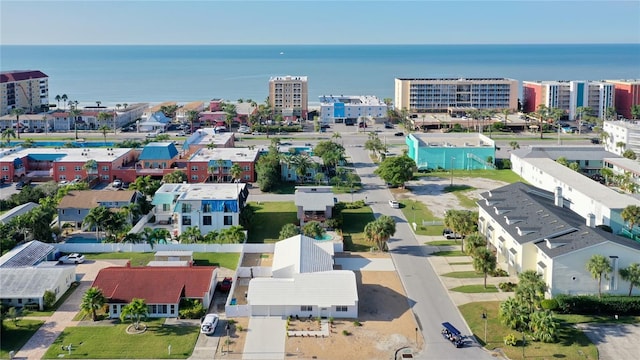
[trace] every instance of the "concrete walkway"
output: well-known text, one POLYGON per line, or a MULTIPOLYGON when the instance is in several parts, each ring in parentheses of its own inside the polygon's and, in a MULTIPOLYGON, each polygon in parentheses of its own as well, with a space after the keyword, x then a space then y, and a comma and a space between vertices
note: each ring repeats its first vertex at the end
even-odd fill
POLYGON ((243 352, 243 359, 270 359, 268 360, 284 359, 285 355, 286 327, 286 319, 279 317, 251 317, 249 321, 248 331, 243 352))
POLYGON ((52 316, 48 318, 35 334, 31 338, 16 354, 15 359, 42 359, 48 349, 66 327, 78 325, 79 321, 73 321, 74 316, 79 312, 81 300, 84 294, 91 285, 100 269, 110 266, 124 266, 126 261, 113 260, 115 261, 88 261, 83 264, 76 265, 76 277, 80 280, 80 284, 73 293, 58 309, 52 316))

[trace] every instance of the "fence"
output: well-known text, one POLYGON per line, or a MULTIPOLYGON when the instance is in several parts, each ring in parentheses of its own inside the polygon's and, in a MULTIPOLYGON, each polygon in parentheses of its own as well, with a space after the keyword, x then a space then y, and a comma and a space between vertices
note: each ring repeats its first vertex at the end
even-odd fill
POLYGON ((119 252, 145 252, 168 251, 182 251, 205 252, 236 253, 273 253, 275 244, 200 244, 155 244, 153 247, 148 244, 118 243, 56 243, 52 245, 59 251, 65 253, 96 253, 119 252))
POLYGON ((444 225, 443 221, 431 220, 433 221, 427 221, 423 220, 422 222, 422 226, 433 226, 444 225))

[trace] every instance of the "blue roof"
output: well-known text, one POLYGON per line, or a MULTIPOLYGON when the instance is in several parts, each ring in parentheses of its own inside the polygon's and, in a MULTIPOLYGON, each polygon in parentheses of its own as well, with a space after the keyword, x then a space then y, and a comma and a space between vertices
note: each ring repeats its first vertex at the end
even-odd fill
POLYGON ((53 161, 57 160, 66 156, 66 154, 57 153, 54 153, 50 154, 31 154, 27 155, 28 158, 33 161, 53 161))
POLYGON ((163 112, 159 111, 159 112, 154 113, 150 116, 149 120, 157 121, 157 122, 165 124, 171 122, 171 119, 165 116, 163 112))
POLYGON ((139 158, 139 160, 169 160, 174 158, 178 153, 177 149, 173 143, 153 142, 146 145, 143 149, 139 158))

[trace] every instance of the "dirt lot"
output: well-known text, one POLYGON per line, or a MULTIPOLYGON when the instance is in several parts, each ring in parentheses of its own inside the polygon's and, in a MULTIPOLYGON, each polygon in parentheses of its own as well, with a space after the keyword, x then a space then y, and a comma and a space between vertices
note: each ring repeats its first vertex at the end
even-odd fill
MULTIPOLYGON (((409 198, 415 199, 424 203, 432 211, 433 215, 440 218, 444 218, 445 212, 450 209, 456 209, 461 210, 466 208, 461 206, 457 197, 452 193, 445 193, 444 189, 452 183, 450 179, 434 177, 424 177, 417 180, 409 182, 406 185, 410 192, 398 193, 396 198, 401 199, 409 198)), ((503 186, 509 183, 499 181, 481 178, 464 178, 454 177, 453 185, 465 185, 473 188, 464 192, 464 195, 472 199, 480 200, 480 193, 503 186)), ((477 210, 476 208, 470 210, 477 210)))
MULTIPOLYGON (((371 271, 355 272, 358 284, 359 304, 359 327, 352 320, 336 319, 330 331, 330 336, 326 338, 288 338, 286 342, 286 352, 288 356, 298 356, 304 358, 329 359, 384 359, 393 358, 395 351, 402 347, 408 346, 416 348, 416 324, 412 313, 409 308, 401 282, 396 272, 371 271)), ((376 257, 389 255, 371 254, 376 257)), ((419 337, 420 342, 418 348, 422 347, 422 341, 419 337)), ((365 256, 369 255, 359 253, 358 256, 365 256)))

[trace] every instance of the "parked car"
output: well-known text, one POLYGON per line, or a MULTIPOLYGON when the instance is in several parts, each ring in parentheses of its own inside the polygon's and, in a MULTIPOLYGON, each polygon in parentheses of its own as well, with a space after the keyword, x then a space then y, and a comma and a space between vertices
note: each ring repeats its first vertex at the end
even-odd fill
POLYGON ((460 234, 458 234, 453 231, 453 230, 446 228, 443 231, 443 236, 447 239, 461 239, 464 237, 460 234))
POLYGON ((384 125, 385 129, 392 129, 394 128, 393 124, 389 123, 385 123, 384 125))
POLYGON ((230 291, 232 284, 232 278, 230 277, 225 277, 223 280, 217 283, 217 287, 219 291, 226 292, 230 291))
POLYGON ((219 318, 217 314, 207 314, 204 318, 201 324, 201 333, 209 335, 214 333, 219 320, 219 318))
POLYGON ((15 185, 15 189, 20 190, 27 186, 30 186, 30 182, 29 181, 25 181, 21 180, 15 185))
POLYGON ((116 188, 120 188, 122 185, 122 181, 118 179, 117 179, 112 182, 112 187, 116 188))
POLYGON ((78 264, 82 263, 86 260, 85 259, 84 255, 77 253, 73 253, 59 258, 58 263, 61 264, 78 264))
POLYGON ((397 209, 401 208, 400 207, 399 202, 396 200, 389 200, 389 204, 392 208, 397 209))
POLYGON ((592 144, 600 144, 600 139, 598 138, 591 138, 590 140, 592 144))
POLYGON ((360 122, 359 124, 358 122, 358 127, 361 128, 367 128, 367 124, 364 122, 360 122))
POLYGON ((404 133, 402 132, 397 132, 393 134, 396 136, 404 136, 404 133))
POLYGON ((186 136, 186 133, 183 131, 179 131, 181 132, 176 133, 176 136, 186 136))
POLYGON ((322 124, 321 127, 321 129, 326 129, 330 128, 330 125, 328 124, 322 124))
POLYGON ((246 134, 251 133, 251 128, 245 126, 241 126, 238 130, 239 134, 240 133, 246 134))

